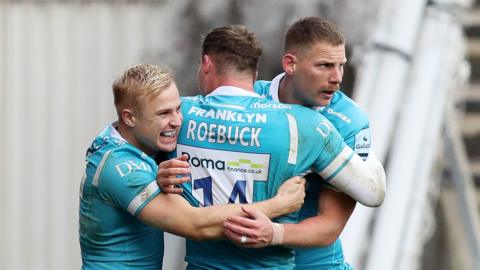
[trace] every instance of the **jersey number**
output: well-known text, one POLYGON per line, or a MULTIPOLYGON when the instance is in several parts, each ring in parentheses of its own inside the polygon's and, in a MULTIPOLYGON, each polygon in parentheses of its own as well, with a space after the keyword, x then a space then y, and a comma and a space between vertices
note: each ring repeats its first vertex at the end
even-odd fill
MULTIPOLYGON (((193 189, 196 190, 201 189, 203 192, 203 197, 204 199, 203 206, 209 206, 213 205, 212 179, 209 175, 208 177, 197 179, 193 181, 193 189)), ((239 203, 247 203, 246 193, 246 189, 247 181, 245 180, 237 180, 234 184, 231 192, 228 199, 228 203, 235 203, 238 197, 239 203)))

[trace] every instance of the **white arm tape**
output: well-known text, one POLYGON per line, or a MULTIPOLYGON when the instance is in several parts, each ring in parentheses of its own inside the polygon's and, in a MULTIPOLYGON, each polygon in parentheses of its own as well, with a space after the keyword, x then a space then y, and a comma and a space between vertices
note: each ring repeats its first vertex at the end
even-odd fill
POLYGON ((336 159, 319 174, 331 184, 357 201, 362 204, 369 207, 377 207, 382 204, 385 196, 386 188, 386 176, 383 166, 371 150, 368 157, 365 162, 356 154, 349 147, 345 147, 336 159))
POLYGON ((282 224, 272 222, 273 236, 270 245, 279 245, 283 243, 284 232, 284 228, 282 224))

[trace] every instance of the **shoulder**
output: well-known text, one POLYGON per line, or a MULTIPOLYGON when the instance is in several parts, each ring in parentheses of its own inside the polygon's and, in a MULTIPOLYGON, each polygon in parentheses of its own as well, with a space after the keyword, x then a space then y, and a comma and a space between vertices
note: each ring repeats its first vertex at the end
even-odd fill
POLYGON ((300 132, 313 131, 317 130, 319 126, 320 127, 324 126, 329 127, 330 130, 333 126, 332 123, 323 115, 310 108, 297 105, 291 105, 291 109, 287 113, 292 119, 293 117, 300 132))
POLYGON ((328 119, 337 127, 348 127, 349 130, 359 130, 369 127, 369 122, 368 115, 351 99, 343 93, 341 91, 337 91, 332 101, 321 113, 323 115, 328 119))
POLYGON ((106 151, 105 152, 98 166, 99 174, 99 188, 107 188, 113 186, 124 185, 129 186, 152 181, 156 177, 157 166, 154 160, 146 154, 132 146, 128 144, 124 144, 106 151))
POLYGON ((127 169, 132 172, 136 170, 153 171, 156 164, 154 160, 146 154, 138 149, 128 144, 123 145, 119 146, 112 150, 108 158, 108 164, 116 167, 119 172, 122 171, 119 169, 127 169))

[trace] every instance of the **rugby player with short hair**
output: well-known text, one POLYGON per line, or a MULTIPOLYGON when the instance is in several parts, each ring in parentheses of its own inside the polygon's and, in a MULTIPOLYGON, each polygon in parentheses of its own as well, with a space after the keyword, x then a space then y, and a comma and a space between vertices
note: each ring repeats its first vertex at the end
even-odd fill
MULTIPOLYGON (((364 159, 376 159, 370 149, 371 143, 368 117, 362 109, 352 100, 339 90, 343 75, 343 67, 346 62, 345 49, 345 39, 343 35, 333 23, 317 17, 306 17, 298 20, 289 27, 285 35, 284 52, 282 59, 284 73, 277 76, 271 81, 256 81, 254 91, 266 98, 284 103, 297 104, 312 108, 329 120, 341 135, 348 146, 364 159)), ((344 193, 332 190, 330 185, 325 185, 325 181, 319 181, 320 176, 313 174, 307 175, 308 185, 306 200, 300 212, 301 223, 285 225, 285 236, 283 240, 283 244, 297 247, 295 261, 297 269, 339 269, 351 269, 350 265, 344 259, 341 241, 338 237, 342 231, 355 207, 355 200, 344 193)), ((254 237, 262 232, 253 232, 255 228, 263 228, 261 222, 268 223, 259 219, 254 222, 240 218, 233 218, 231 222, 226 222, 226 227, 235 231, 226 230, 227 236, 241 244, 238 240, 238 236, 251 234, 250 246, 261 245, 264 239, 254 237)))
MULTIPOLYGON (((296 105, 287 105, 261 98, 253 89, 262 48, 256 37, 243 26, 227 26, 213 29, 203 39, 201 60, 198 72, 198 81, 203 96, 184 98, 181 108, 184 118, 177 146, 177 155, 187 155, 191 166, 191 181, 183 184, 184 194, 193 205, 200 206, 261 201, 274 196, 283 179, 296 175, 302 175, 313 170, 334 186, 366 205, 375 206, 382 203, 385 190, 385 179, 382 166, 377 161, 365 162, 346 145, 341 136, 324 116, 310 109, 296 105)), ((294 269, 294 254, 292 249, 282 246, 270 246, 257 249, 241 248, 227 241, 187 241, 187 255, 188 269, 294 269)), ((296 236, 284 234, 283 225, 271 222, 266 230, 272 232, 273 244, 283 243, 283 239, 296 236)), ((287 215, 276 220, 282 223, 293 223, 297 221, 297 215, 287 215)), ((168 186, 179 182, 165 181, 160 186, 168 186)), ((243 243, 248 245, 249 238, 239 237, 243 243)), ((270 238, 265 244, 271 243, 270 238)))
MULTIPOLYGON (((198 240, 221 238, 223 234, 222 222, 231 214, 242 214, 241 206, 232 204, 201 208, 193 207, 180 195, 162 193, 157 184, 157 165, 153 157, 159 152, 173 151, 176 147, 178 132, 182 122, 180 107, 181 100, 170 70, 147 64, 140 64, 128 68, 113 84, 114 101, 118 116, 118 121, 106 127, 94 140, 87 152, 85 173, 82 179, 80 191, 79 228, 82 262, 82 269, 161 269, 163 256, 163 230, 182 236, 198 240)), ((253 209, 257 209, 272 217, 298 210, 303 202, 304 192, 302 179, 296 177, 282 186, 276 196, 269 200, 250 205, 253 209)))

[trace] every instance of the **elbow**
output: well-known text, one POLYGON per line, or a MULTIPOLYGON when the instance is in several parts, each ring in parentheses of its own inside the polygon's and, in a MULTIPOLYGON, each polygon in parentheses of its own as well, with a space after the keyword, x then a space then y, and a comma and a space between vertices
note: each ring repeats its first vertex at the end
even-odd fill
POLYGON ((379 187, 374 190, 373 190, 372 194, 363 200, 359 200, 358 202, 365 206, 370 207, 378 207, 382 205, 385 197, 386 192, 385 191, 385 187, 379 187))
POLYGON ((372 172, 371 179, 370 184, 371 182, 371 187, 368 193, 369 194, 362 200, 357 201, 365 206, 372 207, 378 207, 382 205, 385 198, 386 192, 386 175, 384 170, 382 166, 373 171, 372 172))
POLYGON ((340 235, 341 231, 340 227, 336 227, 326 231, 324 230, 323 230, 318 234, 314 237, 312 237, 313 242, 312 242, 311 246, 316 247, 325 247, 331 245, 336 242, 340 235))
POLYGON ((331 233, 326 235, 322 241, 323 242, 319 243, 319 246, 328 246, 333 244, 338 239, 339 235, 339 233, 335 233, 333 232, 331 233))

